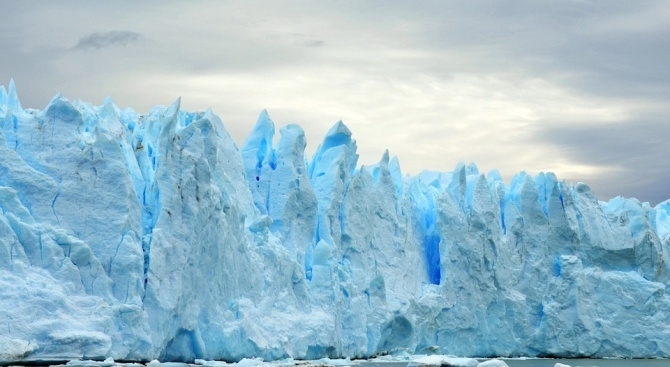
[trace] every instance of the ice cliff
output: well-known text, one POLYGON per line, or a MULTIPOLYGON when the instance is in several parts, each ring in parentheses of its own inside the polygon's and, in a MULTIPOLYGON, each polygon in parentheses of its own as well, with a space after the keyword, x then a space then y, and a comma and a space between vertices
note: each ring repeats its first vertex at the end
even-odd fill
POLYGON ((618 198, 600 203, 585 184, 569 186, 550 173, 516 175, 508 186, 496 171, 482 175, 474 165, 460 165, 452 172, 403 176, 397 160, 385 153, 377 165, 359 167, 352 132, 340 121, 332 127, 311 159, 305 159, 305 135, 298 125, 283 126, 276 146, 274 124, 264 111, 242 148, 238 148, 212 111, 193 113, 180 110, 179 100, 169 107, 157 107, 144 115, 118 108, 108 100, 98 107, 57 96, 42 110, 22 108, 13 83, 0 89, 0 361, 15 361, 113 357, 118 360, 169 360, 265 358, 365 357, 397 350, 419 353, 428 351, 465 356, 612 356, 645 357, 670 356, 670 298, 665 292, 669 284, 670 200, 653 207, 633 199, 618 198))

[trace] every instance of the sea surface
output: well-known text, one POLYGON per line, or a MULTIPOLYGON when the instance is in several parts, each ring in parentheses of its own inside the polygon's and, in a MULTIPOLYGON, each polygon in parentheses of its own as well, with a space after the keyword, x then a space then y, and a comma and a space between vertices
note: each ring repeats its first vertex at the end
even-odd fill
MULTIPOLYGON (((510 359, 500 358, 511 367, 554 367, 556 363, 561 363, 573 367, 663 367, 670 367, 670 359, 538 359, 534 358, 522 359, 510 359)), ((363 362, 357 366, 366 367, 406 367, 409 362, 363 362)), ((486 360, 481 358, 480 362, 486 360)))
POLYGON ((606 367, 670 367, 670 360, 666 359, 502 359, 511 367, 553 367, 556 363, 560 363, 574 367, 579 366, 585 367, 589 366, 606 367))

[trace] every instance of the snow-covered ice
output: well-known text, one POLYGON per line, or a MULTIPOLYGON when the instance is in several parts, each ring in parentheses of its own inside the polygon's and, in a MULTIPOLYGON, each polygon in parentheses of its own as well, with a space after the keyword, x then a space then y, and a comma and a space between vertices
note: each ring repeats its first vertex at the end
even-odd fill
POLYGON ((517 174, 508 185, 496 171, 482 175, 474 165, 459 165, 451 172, 426 172, 410 177, 402 174, 398 160, 385 153, 376 165, 358 166, 357 146, 350 130, 340 121, 330 130, 312 158, 305 158, 306 135, 298 125, 283 126, 274 145, 275 126, 265 111, 240 150, 235 145, 219 118, 210 111, 193 113, 181 110, 179 101, 143 114, 117 108, 109 99, 99 107, 57 95, 43 110, 22 108, 13 83, 0 89, 0 359, 5 362, 37 360, 104 359, 148 361, 243 360, 364 358, 396 351, 467 356, 515 356, 670 357, 670 298, 664 293, 669 283, 670 200, 655 206, 620 197, 600 203, 586 184, 568 185, 551 173, 517 174))

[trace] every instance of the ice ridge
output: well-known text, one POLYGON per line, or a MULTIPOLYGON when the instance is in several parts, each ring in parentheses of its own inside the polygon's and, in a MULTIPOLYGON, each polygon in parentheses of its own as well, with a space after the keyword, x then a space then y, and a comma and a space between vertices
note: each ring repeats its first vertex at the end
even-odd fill
POLYGON ((80 358, 179 361, 301 358, 368 357, 398 350, 420 353, 428 351, 461 356, 670 357, 670 298, 665 293, 669 280, 670 200, 654 206, 621 197, 600 203, 586 184, 568 185, 551 173, 517 174, 507 186, 497 171, 482 175, 474 164, 459 165, 451 172, 423 172, 415 176, 403 176, 397 159, 385 152, 378 164, 358 167, 357 147, 351 131, 340 121, 331 128, 311 159, 305 159, 306 136, 298 124, 282 127, 275 145, 275 125, 265 110, 240 150, 210 110, 196 113, 181 110, 179 100, 143 115, 116 107, 108 98, 100 107, 56 95, 43 110, 22 109, 13 81, 7 89, 0 87, 0 362, 80 358))

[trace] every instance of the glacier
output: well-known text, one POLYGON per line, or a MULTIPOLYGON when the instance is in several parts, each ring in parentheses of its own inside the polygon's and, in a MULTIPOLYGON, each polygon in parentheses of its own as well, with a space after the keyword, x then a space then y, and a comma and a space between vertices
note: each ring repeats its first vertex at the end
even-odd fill
POLYGON ((385 153, 377 164, 359 166, 356 143, 349 128, 339 121, 331 128, 311 159, 305 158, 306 137, 300 126, 291 124, 277 130, 264 110, 246 141, 238 148, 215 113, 182 111, 179 100, 142 114, 115 106, 108 98, 100 107, 56 95, 42 111, 21 106, 14 83, 0 89, 0 363, 83 358, 148 361, 240 360, 244 358, 282 359, 363 358, 399 351, 422 354, 437 353, 463 356, 670 357, 670 298, 666 293, 669 280, 670 200, 655 206, 620 197, 601 203, 586 184, 568 185, 551 173, 517 174, 507 185, 496 170, 483 175, 474 164, 459 164, 452 172, 425 172, 412 176, 402 174, 398 160, 385 153))

